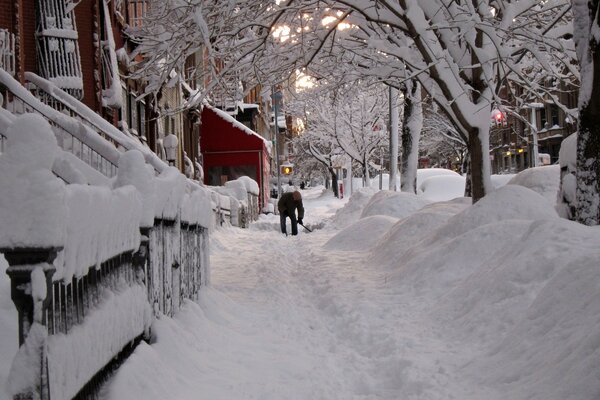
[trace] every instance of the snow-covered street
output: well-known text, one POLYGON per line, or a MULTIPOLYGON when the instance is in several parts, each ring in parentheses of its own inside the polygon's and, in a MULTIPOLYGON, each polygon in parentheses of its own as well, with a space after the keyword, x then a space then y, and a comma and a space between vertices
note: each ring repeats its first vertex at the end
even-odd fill
MULTIPOLYGON (((189 301, 175 319, 163 318, 154 323, 155 342, 151 345, 142 343, 105 390, 104 399, 454 399, 593 399, 600 393, 597 333, 600 313, 597 262, 600 258, 598 237, 583 239, 592 229, 543 214, 552 208, 540 203, 532 212, 532 201, 543 201, 534 192, 515 186, 476 211, 462 200, 432 204, 395 225, 384 240, 367 251, 338 250, 341 246, 368 240, 371 228, 384 224, 380 216, 363 218, 362 229, 352 233, 356 224, 340 230, 339 221, 329 218, 346 203, 318 191, 306 192, 307 226, 325 221, 325 228, 287 238, 277 231, 278 217, 264 216, 248 230, 229 228, 217 232, 212 243, 212 287, 202 290, 198 304, 189 301), (510 223, 498 221, 475 228, 485 218, 492 222, 496 216, 491 210, 503 202, 521 199, 522 209, 514 211, 510 223), (554 248, 549 241, 559 233, 570 237, 569 243, 554 248), (407 247, 396 268, 390 268, 390 254, 407 247), (398 240, 393 252, 387 246, 391 235, 398 240), (463 208, 462 215, 447 224, 442 223, 463 208), (560 268, 567 258, 578 268, 560 268), (430 235, 418 245, 413 244, 428 231, 430 235), (528 212, 536 221, 523 219, 528 212)), ((355 202, 337 215, 349 219, 361 209, 355 202)))

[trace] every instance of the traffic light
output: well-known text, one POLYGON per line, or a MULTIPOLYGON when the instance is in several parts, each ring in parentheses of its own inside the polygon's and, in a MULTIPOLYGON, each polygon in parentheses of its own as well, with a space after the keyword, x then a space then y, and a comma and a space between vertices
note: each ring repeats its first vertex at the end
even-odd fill
POLYGON ((293 172, 293 167, 290 165, 285 165, 281 166, 281 172, 282 174, 288 176, 286 175, 291 175, 293 172))
POLYGON ((497 126, 507 126, 507 119, 505 113, 497 109, 496 108, 493 112, 493 118, 496 125, 497 126))

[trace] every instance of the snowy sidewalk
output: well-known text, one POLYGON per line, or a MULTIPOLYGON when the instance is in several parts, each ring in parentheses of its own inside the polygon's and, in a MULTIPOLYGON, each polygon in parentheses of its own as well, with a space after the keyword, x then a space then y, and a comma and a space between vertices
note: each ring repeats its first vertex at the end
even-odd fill
MULTIPOLYGON (((311 234, 302 233, 296 237, 286 237, 277 232, 278 218, 273 216, 252 229, 244 230, 233 228, 218 232, 212 243, 212 287, 204 290, 198 304, 188 303, 174 321, 164 318, 155 324, 156 343, 151 346, 142 344, 116 376, 106 395, 107 399, 361 399, 397 399, 400 393, 406 398, 417 398, 426 390, 422 381, 447 380, 447 376, 411 376, 411 363, 402 353, 427 350, 414 343, 414 326, 410 332, 403 331, 400 322, 407 318, 393 293, 385 288, 385 275, 369 265, 363 252, 326 252, 321 246, 335 231, 317 230, 311 234)), ((306 206, 310 216, 310 200, 306 206)))

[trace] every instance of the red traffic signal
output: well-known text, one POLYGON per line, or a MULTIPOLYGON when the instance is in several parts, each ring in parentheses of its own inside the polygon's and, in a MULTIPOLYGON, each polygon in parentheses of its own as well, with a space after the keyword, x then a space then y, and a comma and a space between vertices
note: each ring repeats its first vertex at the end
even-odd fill
POLYGON ((505 118, 504 114, 500 111, 495 109, 494 118, 496 122, 501 122, 505 118))
POLYGON ((496 124, 497 125, 501 125, 505 126, 507 122, 506 115, 501 111, 497 109, 495 109, 494 111, 493 109, 492 115, 493 119, 496 124))

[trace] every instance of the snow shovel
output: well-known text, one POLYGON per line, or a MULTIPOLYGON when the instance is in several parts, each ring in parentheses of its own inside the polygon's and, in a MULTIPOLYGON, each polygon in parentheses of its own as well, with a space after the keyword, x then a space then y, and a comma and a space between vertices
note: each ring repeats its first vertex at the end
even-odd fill
POLYGON ((309 232, 312 232, 312 230, 308 228, 304 225, 299 223, 299 225, 300 225, 309 232))

